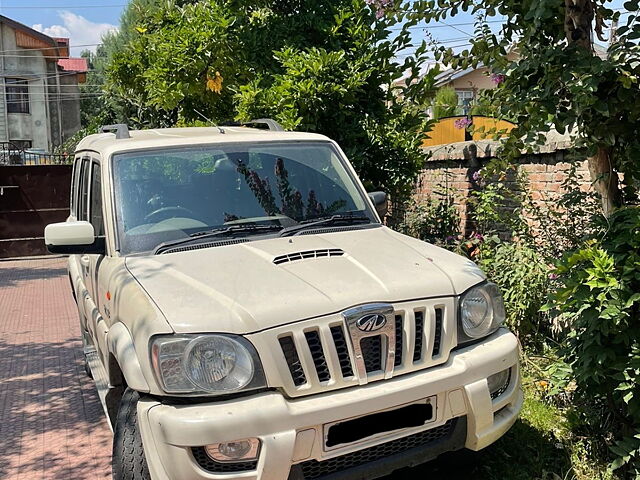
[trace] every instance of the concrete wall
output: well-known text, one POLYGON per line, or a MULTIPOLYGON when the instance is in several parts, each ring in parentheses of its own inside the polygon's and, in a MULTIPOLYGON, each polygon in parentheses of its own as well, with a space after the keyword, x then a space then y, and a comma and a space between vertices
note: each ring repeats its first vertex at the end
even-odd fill
MULTIPOLYGON (((2 50, 10 52, 2 56, 3 60, 2 78, 10 77, 27 79, 29 84, 30 114, 16 113, 7 113, 5 134, 8 140, 31 140, 33 148, 49 150, 50 146, 47 98, 44 80, 47 74, 47 62, 40 51, 17 48, 14 29, 1 23, 2 50)), ((4 88, 2 93, 4 98, 4 88)))
POLYGON ((79 89, 77 74, 69 74, 67 71, 60 74, 61 107, 62 143, 63 143, 81 128, 80 101, 80 87, 79 89))

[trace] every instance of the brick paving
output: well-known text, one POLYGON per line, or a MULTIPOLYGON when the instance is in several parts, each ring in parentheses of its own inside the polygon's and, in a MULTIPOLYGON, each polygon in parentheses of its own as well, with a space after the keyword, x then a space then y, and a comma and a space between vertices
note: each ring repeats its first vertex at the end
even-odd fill
POLYGON ((55 257, 36 258, 0 261, 0 478, 8 480, 55 479, 110 479, 111 435, 92 381, 85 375, 77 311, 71 295, 67 274, 65 258, 55 257))

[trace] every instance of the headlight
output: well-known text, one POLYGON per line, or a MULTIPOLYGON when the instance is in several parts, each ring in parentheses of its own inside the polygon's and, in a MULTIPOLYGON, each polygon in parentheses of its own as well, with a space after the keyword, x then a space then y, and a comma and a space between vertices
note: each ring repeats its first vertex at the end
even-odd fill
POLYGON ((497 285, 490 283, 485 283, 472 288, 462 295, 460 302, 460 325, 462 330, 459 336, 459 343, 463 343, 470 340, 484 337, 492 333, 500 327, 504 321, 505 317, 505 313, 503 301, 497 285))
POLYGON ((255 348, 245 338, 228 335, 172 335, 153 338, 151 349, 152 360, 156 373, 165 392, 170 393, 207 394, 223 394, 266 387, 264 374, 255 348))

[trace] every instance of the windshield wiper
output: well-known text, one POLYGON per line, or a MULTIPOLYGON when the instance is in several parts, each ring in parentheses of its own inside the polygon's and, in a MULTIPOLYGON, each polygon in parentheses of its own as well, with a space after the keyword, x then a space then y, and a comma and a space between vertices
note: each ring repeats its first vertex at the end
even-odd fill
POLYGON ((371 219, 368 217, 363 215, 343 214, 338 214, 311 221, 301 222, 300 224, 285 228, 281 230, 279 236, 283 237, 293 235, 301 231, 323 225, 349 224, 364 223, 371 223, 371 219))
POLYGON ((162 243, 156 247, 153 254, 160 254, 174 247, 181 245, 186 244, 200 240, 221 236, 231 236, 242 233, 261 233, 267 231, 277 231, 282 230, 282 226, 273 224, 260 225, 252 224, 246 224, 244 225, 234 225, 206 231, 195 232, 189 235, 189 237, 162 243))

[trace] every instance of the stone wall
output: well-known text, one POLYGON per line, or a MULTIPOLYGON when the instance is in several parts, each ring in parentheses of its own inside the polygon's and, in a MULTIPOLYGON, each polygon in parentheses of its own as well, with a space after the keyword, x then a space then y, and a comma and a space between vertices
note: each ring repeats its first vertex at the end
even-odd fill
MULTIPOLYGON (((482 182, 474 181, 474 173, 480 171, 496 154, 497 142, 480 142, 464 142, 431 148, 424 153, 431 153, 431 157, 427 160, 416 185, 415 196, 418 201, 436 198, 439 192, 448 192, 453 198, 461 217, 461 231, 468 234, 475 229, 468 202, 469 195, 474 189, 482 188, 482 182)), ((575 168, 575 178, 582 192, 589 192, 591 188, 586 160, 582 160, 575 151, 569 150, 569 143, 556 141, 544 146, 539 153, 523 155, 519 161, 519 168, 526 173, 527 180, 525 184, 532 200, 536 205, 555 207, 559 198, 566 192, 565 183, 571 168, 575 168)), ((504 178, 506 185, 516 189, 515 178, 504 178)))

